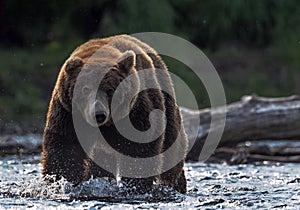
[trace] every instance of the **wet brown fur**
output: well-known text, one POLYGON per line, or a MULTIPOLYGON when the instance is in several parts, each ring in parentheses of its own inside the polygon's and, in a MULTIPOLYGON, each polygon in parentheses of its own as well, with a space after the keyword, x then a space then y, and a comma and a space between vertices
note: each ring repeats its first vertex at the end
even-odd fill
MULTIPOLYGON (((52 95, 47 116, 47 120, 43 138, 44 139, 42 156, 43 174, 47 174, 56 175, 58 178, 62 176, 73 183, 78 183, 89 178, 91 175, 98 177, 103 177, 105 176, 114 177, 114 175, 101 168, 94 163, 83 150, 77 138, 74 128, 72 118, 72 98, 73 90, 76 78, 84 64, 88 62, 101 62, 98 60, 91 60, 92 55, 101 48, 108 45, 116 50, 109 51, 111 58, 116 57, 127 50, 133 50, 137 55, 135 67, 137 71, 147 68, 153 69, 152 77, 157 81, 157 87, 163 82, 173 90, 172 82, 168 74, 167 81, 160 81, 155 72, 154 68, 165 69, 167 74, 167 68, 163 61, 152 48, 135 38, 127 35, 120 35, 107 38, 91 40, 76 48, 69 58, 62 67, 58 77, 57 82, 52 95)), ((123 179, 129 181, 141 181, 141 185, 147 185, 151 186, 154 180, 158 180, 164 184, 169 185, 173 187, 180 192, 186 193, 186 181, 183 168, 184 160, 187 148, 187 139, 182 126, 182 122, 180 112, 175 100, 173 97, 159 90, 149 90, 141 92, 130 114, 130 118, 134 126, 141 131, 149 129, 149 119, 148 121, 149 113, 154 109, 159 109, 165 111, 167 123, 165 133, 156 140, 146 145, 134 143, 122 137, 118 132, 113 125, 100 127, 101 131, 111 146, 119 152, 134 157, 150 157, 161 153, 173 145, 179 134, 181 137, 181 141, 175 143, 176 151, 182 151, 163 158, 156 168, 158 172, 163 165, 173 160, 172 156, 180 155, 181 161, 174 167, 168 171, 163 173, 156 177, 150 177, 147 179, 133 179, 124 177, 123 179)), ((104 85, 108 86, 115 78, 106 77, 104 85)))

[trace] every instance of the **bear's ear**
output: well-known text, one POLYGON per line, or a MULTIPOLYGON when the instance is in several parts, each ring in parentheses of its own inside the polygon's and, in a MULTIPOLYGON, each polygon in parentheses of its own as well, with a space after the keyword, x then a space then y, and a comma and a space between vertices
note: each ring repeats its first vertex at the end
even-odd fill
POLYGON ((128 74, 132 68, 136 65, 136 54, 131 50, 127 50, 129 51, 126 51, 119 57, 117 63, 118 61, 118 66, 120 71, 124 73, 128 74))
POLYGON ((69 59, 66 64, 65 69, 65 70, 68 75, 72 75, 76 69, 83 66, 83 61, 80 59, 82 58, 76 57, 69 59))

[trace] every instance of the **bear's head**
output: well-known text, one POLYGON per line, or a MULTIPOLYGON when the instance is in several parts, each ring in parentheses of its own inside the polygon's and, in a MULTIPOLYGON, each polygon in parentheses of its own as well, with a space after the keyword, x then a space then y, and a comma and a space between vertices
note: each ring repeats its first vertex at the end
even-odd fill
MULTIPOLYGON (((117 113, 117 115, 121 115, 119 109, 122 107, 124 100, 128 99, 129 95, 134 95, 127 110, 128 115, 133 106, 139 91, 139 79, 135 69, 136 55, 133 51, 126 51, 122 53, 118 52, 112 52, 114 49, 104 49, 92 58, 85 60, 78 57, 71 57, 66 63, 61 76, 58 94, 62 104, 68 111, 77 110, 88 124, 95 127, 109 125, 113 123, 112 117, 113 113, 117 113), (126 90, 122 90, 117 99, 118 105, 113 107, 112 106, 112 102, 113 96, 117 88, 122 82, 126 83, 126 90), (128 76, 131 76, 131 79, 127 81, 128 76)), ((121 119, 127 115, 123 112, 123 116, 118 116, 118 119, 121 119)))

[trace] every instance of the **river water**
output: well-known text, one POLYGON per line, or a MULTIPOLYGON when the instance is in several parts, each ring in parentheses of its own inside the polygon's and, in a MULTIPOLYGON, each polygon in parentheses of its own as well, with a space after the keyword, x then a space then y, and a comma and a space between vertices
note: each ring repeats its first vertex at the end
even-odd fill
POLYGON ((34 156, 8 156, 1 159, 0 164, 0 208, 7 209, 47 209, 117 209, 222 209, 300 209, 300 164, 284 164, 264 163, 257 165, 239 165, 233 166, 217 164, 193 163, 187 163, 185 167, 186 168, 188 183, 188 193, 185 195, 180 194, 167 187, 156 185, 151 193, 140 195, 134 195, 127 193, 121 183, 104 178, 100 179, 91 179, 75 187, 64 180, 59 180, 47 186, 41 175, 41 170, 40 155, 34 156))

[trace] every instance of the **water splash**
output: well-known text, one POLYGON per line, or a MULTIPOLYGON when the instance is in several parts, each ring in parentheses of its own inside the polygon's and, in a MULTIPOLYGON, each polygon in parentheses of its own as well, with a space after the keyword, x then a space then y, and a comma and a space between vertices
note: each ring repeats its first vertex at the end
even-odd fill
MULTIPOLYGON (((30 198, 49 199, 54 199, 69 200, 81 198, 97 198, 95 197, 103 198, 112 197, 116 195, 117 189, 116 181, 112 179, 106 178, 92 178, 76 186, 69 182, 64 178, 56 180, 54 176, 48 175, 43 178, 36 178, 24 183, 13 194, 22 197, 30 198)), ((10 193, 14 191, 13 189, 10 189, 10 193)))
POLYGON ((17 183, 10 183, 6 189, 1 190, 2 197, 11 198, 25 198, 44 199, 68 201, 77 200, 93 200, 109 202, 128 202, 135 203, 149 201, 147 202, 171 201, 180 200, 180 194, 169 187, 156 184, 151 191, 141 194, 133 192, 132 189, 127 186, 121 181, 118 182, 111 178, 106 177, 102 178, 92 178, 75 186, 64 178, 56 180, 54 176, 48 175, 42 178, 38 177, 26 182, 15 184, 17 183))

